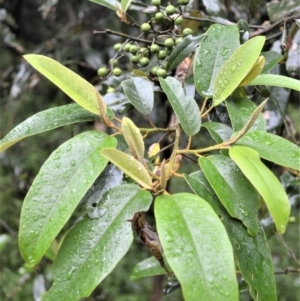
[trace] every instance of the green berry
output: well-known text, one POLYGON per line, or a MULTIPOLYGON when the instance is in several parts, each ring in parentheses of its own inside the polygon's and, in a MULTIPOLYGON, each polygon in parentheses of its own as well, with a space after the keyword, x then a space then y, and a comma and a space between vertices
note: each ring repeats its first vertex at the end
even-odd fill
POLYGON ((183 35, 183 37, 185 37, 192 34, 193 32, 191 28, 185 28, 182 33, 183 35))
POLYGON ((113 64, 113 68, 114 67, 118 66, 118 62, 119 63, 117 59, 114 60, 110 59, 109 63, 110 65, 113 64))
POLYGON ((108 71, 106 67, 102 67, 97 70, 97 74, 101 77, 103 77, 107 75, 108 71))
POLYGON ((172 5, 168 5, 165 10, 167 15, 173 15, 174 14, 176 10, 174 6, 172 5))
POLYGON ((149 62, 149 59, 146 57, 142 57, 139 62, 139 64, 143 67, 144 67, 148 66, 149 62))
POLYGON ((188 5, 189 4, 189 0, 178 0, 178 4, 181 5, 188 5))
POLYGON ((118 43, 114 45, 114 50, 117 52, 118 51, 122 48, 123 44, 119 43, 118 43))
POLYGON ((159 77, 166 77, 167 73, 166 70, 162 69, 163 68, 159 68, 156 72, 156 75, 159 77))
POLYGON ((157 12, 155 15, 155 19, 158 20, 162 20, 164 18, 164 14, 161 12, 157 12))
POLYGON ((157 56, 159 58, 157 59, 163 60, 161 59, 165 59, 167 54, 166 55, 166 51, 162 50, 160 50, 157 56))
POLYGON ((164 45, 168 48, 170 48, 174 46, 174 40, 172 38, 168 38, 164 41, 164 45))
POLYGON ((183 20, 182 16, 179 16, 179 17, 175 19, 174 24, 177 25, 181 25, 183 20))
POLYGON ((153 53, 158 53, 160 49, 160 47, 156 44, 152 44, 150 47, 150 52, 153 53))
POLYGON ((107 89, 107 93, 115 93, 115 88, 114 87, 110 87, 107 89))
POLYGON ((261 90, 261 96, 265 98, 269 97, 271 93, 270 90, 269 90, 265 88, 261 90))
POLYGON ((143 57, 148 57, 149 55, 149 49, 146 47, 142 47, 139 52, 143 57))
POLYGON ((151 0, 151 4, 155 6, 160 6, 161 4, 161 0, 151 0))
POLYGON ((140 55, 133 55, 130 59, 131 62, 135 64, 137 64, 138 63, 140 59, 140 55))
POLYGON ((123 48, 125 52, 129 52, 129 50, 132 45, 129 43, 128 43, 123 47, 125 48, 123 48))
POLYGON ((135 45, 131 45, 129 49, 129 52, 133 54, 136 54, 138 52, 139 48, 135 45))
POLYGON ((151 28, 150 24, 146 23, 143 23, 141 26, 141 31, 145 33, 149 32, 151 29, 151 28))
POLYGON ((117 67, 113 69, 113 75, 116 76, 120 76, 122 74, 122 70, 119 68, 117 67))
POLYGON ((170 55, 173 50, 172 48, 166 48, 165 50, 167 55, 170 55))
POLYGON ((176 38, 175 43, 177 46, 183 39, 183 37, 178 37, 180 38, 176 38))
POLYGON ((157 72, 157 71, 159 68, 156 66, 152 68, 151 71, 155 76, 157 72))

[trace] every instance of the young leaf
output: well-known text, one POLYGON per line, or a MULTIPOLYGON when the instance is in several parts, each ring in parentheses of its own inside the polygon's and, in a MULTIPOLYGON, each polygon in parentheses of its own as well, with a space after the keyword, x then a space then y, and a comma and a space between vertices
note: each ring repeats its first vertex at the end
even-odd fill
POLYGON ((232 135, 232 128, 224 124, 215 122, 207 122, 202 125, 209 131, 209 132, 211 136, 217 143, 221 143, 224 141, 228 141, 232 135))
POLYGON ((199 47, 195 55, 194 66, 194 75, 195 85, 198 93, 204 97, 211 97, 213 93, 213 86, 215 79, 221 68, 228 59, 239 46, 240 44, 239 39, 239 35, 237 26, 225 26, 217 24, 214 24, 206 31, 204 40, 199 45, 199 47))
POLYGON ((162 88, 166 94, 175 113, 178 118, 181 125, 184 131, 187 135, 192 136, 199 132, 201 125, 201 120, 198 106, 194 98, 189 96, 186 96, 182 87, 181 83, 172 77, 168 77, 165 79, 159 77, 160 84, 162 88))
POLYGON ((223 66, 220 71, 216 77, 214 84, 213 93, 213 105, 216 106, 226 99, 240 84, 247 75, 257 60, 265 41, 265 37, 261 36, 257 36, 249 40, 239 47, 235 51, 228 60, 223 66))
MULTIPOLYGON (((247 98, 234 97, 230 97, 230 98, 226 100, 226 105, 230 118, 232 126, 234 132, 238 132, 239 131, 248 123, 250 118, 253 113, 257 108, 257 106, 251 101, 247 98)), ((252 125, 251 130, 255 129, 257 130, 266 131, 266 126, 264 118, 262 114, 259 114, 259 115, 252 125)))
POLYGON ((92 113, 91 113, 83 108, 77 104, 71 104, 42 111, 30 117, 18 125, 7 134, 0 142, 0 152, 5 150, 14 144, 23 139, 30 136, 34 135, 57 128, 66 125, 74 123, 95 120, 98 116, 92 113))
POLYGON ((116 5, 119 4, 119 1, 115 0, 88 0, 95 3, 106 7, 113 10, 116 10, 116 5))
POLYGON ((185 175, 185 179, 191 188, 196 194, 204 199, 212 206, 216 213, 220 216, 229 236, 239 268, 245 281, 249 284, 250 293, 255 301, 276 301, 276 285, 273 264, 269 246, 262 227, 260 225, 257 236, 252 236, 248 235, 247 230, 242 223, 235 219, 231 218, 214 193, 202 171, 198 171, 189 175, 185 175))
POLYGON ((57 86, 71 98, 81 106, 87 110, 93 113, 98 115, 100 114, 99 109, 98 99, 100 99, 105 109, 103 113, 106 114, 106 106, 101 96, 94 86, 72 71, 58 62, 52 59, 42 55, 31 54, 23 56, 28 62, 31 65, 46 77, 57 86))
POLYGON ((300 150, 298 146, 287 140, 277 135, 257 130, 252 130, 247 133, 241 138, 236 142, 236 145, 246 146, 257 151, 261 157, 267 160, 283 166, 291 168, 296 170, 300 170, 300 150))
POLYGON ((232 249, 231 245, 224 228, 218 216, 207 202, 195 195, 187 193, 180 193, 172 196, 162 195, 158 196, 155 202, 155 212, 157 228, 164 252, 167 259, 182 287, 184 297, 186 301, 212 300, 217 301, 234 301, 238 300, 238 291, 232 249))
POLYGON ((126 12, 130 5, 132 1, 133 0, 121 0, 121 6, 124 13, 126 12))
POLYGON ((157 259, 153 256, 151 257, 146 259, 138 263, 134 268, 131 274, 130 279, 131 280, 136 280, 142 277, 148 277, 158 275, 162 275, 166 274, 166 273, 165 269, 161 266, 157 259))
POLYGON ((151 83, 148 79, 141 77, 133 77, 130 79, 126 80, 121 83, 122 87, 125 94, 134 107, 141 113, 145 115, 146 115, 150 114, 153 108, 154 96, 153 88, 151 83))
POLYGON ((201 39, 203 39, 204 35, 203 35, 196 37, 189 35, 189 36, 185 37, 179 44, 175 46, 167 61, 167 70, 169 71, 174 69, 187 57, 192 53, 195 48, 199 43, 201 39))
POLYGON ((138 157, 135 159, 139 159, 144 157, 145 148, 143 138, 139 130, 132 121, 132 120, 126 117, 122 117, 122 122, 121 124, 122 130, 125 140, 129 146, 129 147, 133 148, 134 153, 136 153, 138 157))
POLYGON ((211 155, 211 156, 199 158, 199 164, 210 184, 218 196, 220 200, 231 216, 242 221, 244 225, 248 228, 248 233, 253 236, 257 234, 258 230, 258 210, 260 205, 258 195, 256 191, 252 185, 232 160, 226 156, 218 155, 211 155))
POLYGON ((106 148, 101 151, 101 155, 110 161, 119 168, 128 176, 130 177, 143 187, 147 189, 151 189, 151 179, 148 173, 143 164, 142 164, 138 161, 132 156, 126 154, 116 149, 106 148))
POLYGON ((275 86, 287 88, 292 89, 298 91, 300 91, 300 81, 296 79, 291 78, 284 76, 272 74, 260 74, 253 80, 249 83, 246 85, 251 86, 262 85, 271 86, 275 86))
POLYGON ((290 212, 290 204, 287 196, 279 181, 276 177, 260 160, 258 152, 249 148, 241 146, 234 146, 229 149, 229 154, 245 175, 261 195, 263 198, 272 216, 278 232, 282 234, 284 233, 287 225, 290 212))
POLYGON ((241 87, 246 85, 250 82, 260 74, 263 68, 265 63, 265 59, 263 56, 259 56, 256 61, 255 63, 247 75, 239 85, 241 87))
POLYGON ((116 141, 113 137, 109 137, 104 133, 93 131, 89 131, 76 136, 63 144, 51 154, 40 170, 25 198, 21 213, 20 226, 19 241, 21 253, 25 261, 31 266, 35 265, 41 258, 53 240, 70 217, 79 202, 89 188, 107 164, 107 160, 100 155, 100 150, 106 147, 116 147, 116 141))
POLYGON ((42 301, 76 301, 84 297, 88 297, 94 289, 114 268, 127 252, 133 240, 131 225, 127 220, 131 219, 135 212, 140 211, 147 211, 152 201, 152 197, 149 192, 141 190, 138 186, 131 184, 125 184, 111 189, 107 195, 100 202, 106 211, 102 218, 95 219, 91 219, 86 215, 77 221, 66 236, 53 265, 53 269, 54 283, 48 292, 43 295, 42 301))

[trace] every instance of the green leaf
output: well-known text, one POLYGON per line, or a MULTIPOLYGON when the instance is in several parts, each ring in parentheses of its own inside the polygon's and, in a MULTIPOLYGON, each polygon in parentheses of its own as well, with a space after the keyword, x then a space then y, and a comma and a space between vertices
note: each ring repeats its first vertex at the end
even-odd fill
POLYGON ((116 141, 113 137, 109 137, 103 133, 95 131, 89 131, 76 136, 63 144, 51 154, 40 170, 25 198, 21 213, 19 239, 20 248, 22 256, 29 266, 33 266, 39 261, 50 245, 52 241, 57 235, 70 217, 79 202, 89 188, 107 164, 107 160, 100 155, 100 150, 106 147, 116 147, 116 141))
POLYGON ((274 67, 281 61, 282 57, 282 55, 277 52, 273 51, 268 51, 266 52, 262 52, 261 55, 263 55, 265 58, 265 64, 261 72, 262 74, 265 73, 266 73, 274 67))
POLYGON ((249 40, 239 47, 235 51, 222 67, 215 80, 213 90, 213 105, 216 106, 225 100, 239 85, 247 75, 255 63, 260 53, 265 41, 265 37, 258 36, 249 40))
POLYGON ((71 70, 54 60, 42 55, 31 54, 23 56, 28 62, 28 63, 36 69, 57 86, 71 98, 81 106, 87 110, 93 113, 98 115, 100 114, 98 100, 100 100, 104 108, 103 114, 106 114, 106 105, 98 91, 95 88, 95 87, 78 75, 71 70))
POLYGON ((211 156, 199 158, 199 164, 210 184, 213 188, 220 200, 231 216, 242 221, 243 223, 248 229, 249 234, 253 236, 257 234, 258 230, 258 211, 260 204, 257 192, 252 185, 232 160, 226 156, 218 155, 211 155, 211 156))
POLYGON ((116 5, 119 4, 119 1, 115 0, 90 0, 88 1, 93 2, 95 3, 106 7, 113 10, 116 10, 116 5))
POLYGON ((235 219, 231 218, 214 193, 210 185, 204 175, 202 171, 198 171, 190 175, 184 175, 187 182, 193 191, 198 195, 206 200, 212 206, 216 213, 220 216, 229 236, 239 268, 245 281, 249 284, 250 292, 255 301, 276 301, 276 286, 272 259, 269 247, 262 227, 260 225, 257 236, 252 236, 248 235, 247 230, 242 223, 235 219))
POLYGON ((27 137, 31 136, 47 131, 66 125, 74 123, 95 120, 98 116, 94 114, 89 112, 77 104, 71 104, 42 111, 30 117, 18 125, 7 134, 0 142, 0 152, 5 150, 19 141, 27 137))
POLYGON ((125 13, 129 7, 132 1, 133 0, 121 0, 121 3, 122 11, 125 13))
MULTIPOLYGON (((253 113, 257 108, 257 106, 251 101, 247 98, 242 98, 230 97, 230 98, 226 100, 226 104, 230 118, 232 126, 234 132, 240 131, 248 122, 250 118, 253 113)), ((255 121, 250 130, 254 129, 264 131, 266 131, 266 126, 264 118, 262 114, 259 114, 258 118, 255 121)))
POLYGON ((239 34, 237 26, 225 26, 217 24, 214 24, 206 31, 205 38, 200 44, 195 56, 194 65, 194 73, 195 85, 198 93, 204 97, 211 97, 213 94, 213 87, 215 79, 221 68, 228 59, 239 46, 240 45, 239 38, 239 34))
POLYGON ((7 234, 0 234, 0 252, 6 247, 7 243, 11 240, 11 236, 7 234))
POLYGON ((236 146, 237 145, 245 146, 253 149, 257 151, 261 157, 267 160, 286 167, 298 170, 300 170, 300 150, 298 146, 287 140, 279 136, 270 133, 264 132, 257 130, 251 130, 236 142, 236 146))
POLYGON ((162 268, 160 264, 156 258, 152 256, 152 257, 146 259, 138 263, 134 268, 131 274, 130 279, 131 280, 136 280, 143 277, 148 277, 158 275, 162 275, 166 274, 166 272, 164 268, 162 268))
POLYGON ((159 81, 161 86, 163 90, 166 94, 175 113, 178 118, 181 125, 184 131, 187 135, 192 136, 199 132, 201 125, 201 120, 198 106, 194 98, 189 96, 186 96, 182 87, 181 83, 172 77, 168 77, 165 79, 159 77, 159 81))
POLYGON ((239 85, 240 87, 245 86, 260 74, 263 69, 265 63, 265 59, 264 56, 259 56, 256 61, 252 68, 251 69, 243 80, 239 85))
POLYGON ((131 154, 137 159, 143 158, 144 156, 145 148, 143 138, 139 130, 136 126, 132 121, 132 120, 126 117, 123 117, 121 122, 122 130, 125 140, 129 146, 131 151, 131 154))
POLYGON ((215 122, 207 122, 202 125, 204 126, 209 132, 211 136, 217 143, 221 143, 224 141, 229 141, 231 136, 232 136, 232 128, 224 124, 215 122))
POLYGON ((134 107, 141 113, 145 115, 146 115, 150 114, 153 108, 154 96, 153 88, 151 83, 148 79, 141 77, 133 77, 130 79, 126 80, 121 83, 122 87, 125 94, 134 107))
POLYGON ((290 212, 290 204, 287 196, 277 177, 260 161, 259 153, 252 149, 241 146, 234 146, 229 149, 229 156, 232 158, 252 184, 257 190, 263 198, 267 206, 269 211, 272 216, 278 232, 280 233, 284 233, 287 225, 290 212))
POLYGON ((195 48, 199 43, 202 38, 203 40, 203 35, 196 37, 190 35, 186 37, 179 43, 179 44, 175 46, 167 61, 167 70, 170 71, 174 69, 187 57, 192 53, 195 48))
POLYGON ((103 156, 110 161, 119 168, 128 176, 130 177, 143 187, 147 189, 151 189, 151 186, 152 182, 150 177, 147 171, 142 163, 141 163, 132 156, 126 154, 116 149, 115 149, 108 148, 101 151, 101 155, 103 156))
POLYGON ((231 245, 224 228, 218 216, 207 202, 195 195, 186 193, 180 193, 172 196, 162 195, 158 196, 155 202, 155 212, 157 228, 164 252, 167 259, 182 287, 184 297, 186 301, 212 300, 217 301, 233 301, 238 300, 238 291, 232 249, 231 245))
POLYGON ((90 219, 86 215, 77 221, 65 238, 53 265, 53 269, 54 283, 48 292, 43 295, 42 301, 75 301, 84 297, 88 297, 96 286, 110 273, 127 252, 133 240, 133 236, 130 222, 126 221, 132 218, 135 212, 140 211, 147 211, 152 201, 152 197, 150 193, 141 189, 137 186, 132 184, 125 184, 112 189, 103 198, 100 203, 106 210, 105 214, 100 218, 96 219, 90 219))
POLYGON ((296 79, 291 78, 284 76, 272 74, 260 74, 253 80, 249 83, 246 85, 251 86, 262 85, 271 86, 275 86, 287 88, 292 89, 298 91, 300 91, 300 81, 296 79))

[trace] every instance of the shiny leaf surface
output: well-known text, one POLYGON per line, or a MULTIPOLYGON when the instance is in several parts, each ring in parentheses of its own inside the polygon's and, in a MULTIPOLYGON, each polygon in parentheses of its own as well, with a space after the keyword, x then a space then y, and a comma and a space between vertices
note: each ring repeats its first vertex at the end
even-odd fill
POLYGON ((152 257, 146 259, 140 262, 134 267, 130 277, 131 280, 136 280, 143 277, 148 277, 158 275, 162 275, 166 274, 166 271, 162 268, 160 264, 156 258, 152 256, 152 257))
POLYGON ((89 131, 76 136, 63 144, 53 152, 44 164, 27 194, 22 208, 20 224, 19 242, 21 253, 24 259, 29 266, 37 264, 53 240, 68 220, 81 199, 105 167, 108 161, 100 155, 100 150, 106 147, 116 147, 116 141, 113 137, 109 137, 104 133, 93 131, 89 131))
POLYGON ((207 122, 202 125, 209 131, 209 132, 211 136, 217 143, 221 143, 224 141, 229 141, 232 134, 233 133, 232 128, 224 124, 215 122, 207 122))

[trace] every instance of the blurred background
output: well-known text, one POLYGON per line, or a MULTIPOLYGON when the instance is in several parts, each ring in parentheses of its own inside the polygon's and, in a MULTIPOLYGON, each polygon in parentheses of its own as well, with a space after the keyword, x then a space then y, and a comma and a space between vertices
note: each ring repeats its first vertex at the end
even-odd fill
MULTIPOLYGON (((92 30, 103 30, 107 28, 134 36, 138 33, 137 29, 121 22, 114 11, 86 0, 0 0, 0 17, 1 37, 0 72, 1 76, 0 139, 4 137, 12 128, 37 112, 53 107, 69 104, 72 100, 28 65, 21 55, 31 53, 42 54, 53 58, 74 71, 96 86, 103 95, 109 86, 105 83, 101 83, 96 70, 109 62, 114 55, 113 44, 125 41, 119 37, 111 35, 94 35, 92 30)), ((0 300, 30 300, 39 301, 41 293, 49 288, 52 282, 51 265, 57 251, 63 231, 39 265, 31 269, 25 267, 18 248, 18 231, 20 212, 23 200, 41 166, 52 152, 61 144, 82 131, 95 128, 95 124, 91 122, 66 126, 49 132, 25 139, 6 151, 0 154, 0 254, 1 260, 0 273, 0 300)), ((300 300, 299 194, 299 181, 294 175, 275 166, 268 166, 279 176, 290 198, 292 209, 290 224, 283 238, 272 232, 268 232, 275 267, 279 301, 295 301, 300 300), (298 270, 298 273, 289 273, 290 270, 298 270)), ((99 285, 87 300, 125 301, 179 301, 183 299, 180 289, 169 295, 162 297, 162 290, 167 282, 166 277, 161 276, 133 281, 129 280, 131 271, 138 262, 150 256, 139 240, 136 238, 129 252, 110 275, 99 285)), ((199 17, 209 16, 210 22, 193 22, 194 32, 199 35, 215 22, 236 22, 240 19, 247 20, 250 25, 268 24, 279 21, 298 11, 297 1, 216 1, 191 1, 192 15, 199 17)), ((300 114, 299 109, 299 93, 281 88, 271 88, 271 100, 264 113, 269 131, 285 137, 295 143, 299 140, 300 114)), ((271 72, 299 78, 300 36, 299 26, 288 23, 287 28, 287 40, 288 55, 286 62, 271 72)), ((154 11, 145 7, 150 5, 150 1, 133 1, 137 8, 129 13, 139 25, 148 19, 154 11)), ((274 30, 268 32, 267 50, 281 51, 283 27, 278 25, 274 30)), ((174 180, 170 185, 169 192, 173 192, 190 190, 183 181, 174 180)), ((198 148, 212 143, 204 129, 198 136, 197 144, 198 148)), ((118 63, 124 71, 124 76, 133 69, 131 64, 124 58, 118 63)), ((253 300, 241 282, 241 301, 253 300)), ((195 163, 189 162, 181 172, 189 173, 195 170, 195 163)), ((267 230, 272 228, 267 215, 261 215, 267 230)), ((64 229, 68 229, 81 213, 77 211, 64 229)), ((132 118, 138 119, 139 124, 146 122, 142 116, 129 113, 132 118)), ((158 102, 158 110, 165 110, 163 102, 158 102)), ((157 120, 164 127, 170 120, 157 120)), ((113 84, 119 92, 117 79, 113 84)), ((149 215, 149 222, 153 224, 153 220, 149 215)), ((170 2, 162 1, 164 5, 170 2)))

